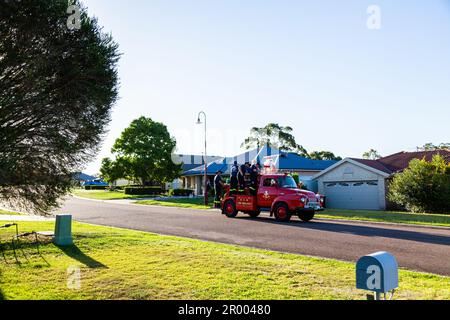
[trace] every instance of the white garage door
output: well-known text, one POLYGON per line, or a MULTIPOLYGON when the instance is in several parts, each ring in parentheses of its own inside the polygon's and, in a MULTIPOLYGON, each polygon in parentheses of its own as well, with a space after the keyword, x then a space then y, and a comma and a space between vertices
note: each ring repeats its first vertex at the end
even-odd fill
POLYGON ((354 209, 373 210, 379 210, 380 208, 379 202, 378 181, 362 181, 358 182, 331 182, 325 183, 325 191, 327 206, 329 208, 354 209))

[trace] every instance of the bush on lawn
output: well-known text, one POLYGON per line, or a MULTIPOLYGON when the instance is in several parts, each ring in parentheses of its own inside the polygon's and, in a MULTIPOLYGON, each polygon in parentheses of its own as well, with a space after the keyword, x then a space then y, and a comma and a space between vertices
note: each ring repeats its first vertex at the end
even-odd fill
POLYGON ((450 164, 447 164, 442 156, 436 155, 430 163, 425 160, 412 160, 408 168, 402 173, 396 174, 390 185, 389 199, 395 203, 403 206, 407 209, 413 212, 421 212, 450 214, 450 164))
POLYGON ((185 197, 193 195, 194 191, 190 189, 173 189, 169 190, 169 196, 185 196, 185 197))
POLYGON ((158 186, 153 186, 151 187, 125 187, 124 189, 124 193, 127 195, 158 195, 162 193, 162 188, 158 186))
POLYGON ((86 185, 88 186, 84 186, 85 190, 107 190, 105 189, 109 187, 105 186, 91 185, 93 186, 86 185))

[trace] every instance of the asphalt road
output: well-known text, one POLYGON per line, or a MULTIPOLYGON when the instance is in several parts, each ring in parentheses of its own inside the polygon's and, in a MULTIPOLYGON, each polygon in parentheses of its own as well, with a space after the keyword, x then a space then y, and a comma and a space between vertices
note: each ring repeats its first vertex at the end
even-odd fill
POLYGON ((386 251, 395 255, 400 266, 408 269, 450 276, 450 229, 392 225, 324 220, 314 220, 309 223, 304 223, 295 218, 289 223, 279 223, 265 215, 257 219, 251 219, 243 214, 234 219, 228 219, 221 215, 219 211, 208 211, 112 203, 70 198, 58 212, 69 213, 78 221, 108 226, 120 227, 167 235, 172 235, 204 240, 313 256, 337 259, 354 262, 361 256, 379 251, 386 251))

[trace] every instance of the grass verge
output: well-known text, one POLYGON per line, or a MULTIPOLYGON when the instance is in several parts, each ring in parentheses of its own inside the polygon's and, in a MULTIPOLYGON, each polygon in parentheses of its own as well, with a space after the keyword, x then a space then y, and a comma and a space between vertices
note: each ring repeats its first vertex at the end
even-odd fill
POLYGON ((172 207, 188 208, 195 209, 209 209, 213 208, 214 199, 212 198, 209 199, 209 205, 207 206, 204 205, 204 198, 178 198, 180 199, 174 198, 171 199, 163 200, 144 200, 136 201, 135 204, 148 205, 154 205, 172 207))
POLYGON ((156 197, 153 195, 141 195, 137 196, 133 195, 127 195, 122 191, 90 190, 74 189, 72 192, 73 195, 83 198, 98 200, 111 200, 134 199, 156 197))
POLYGON ((0 215, 8 215, 12 216, 16 215, 20 215, 19 213, 11 212, 3 210, 0 209, 0 215))
POLYGON ((426 214, 418 214, 402 212, 374 211, 352 210, 328 209, 316 215, 317 218, 323 218, 349 220, 369 221, 378 222, 399 223, 421 225, 450 227, 450 215, 426 214))
MULTIPOLYGON (((135 231, 73 223, 75 247, 60 248, 50 243, 41 246, 39 256, 33 246, 25 246, 19 253, 20 266, 14 263, 14 256, 8 247, 4 259, 0 261, 0 299, 55 299, 59 300, 76 299, 212 299, 365 299, 365 292, 355 289, 354 264, 340 261, 302 256, 167 236, 163 236, 135 231), (70 276, 69 267, 80 267, 80 288, 69 289, 67 284, 76 284, 70 276)), ((450 278, 434 275, 400 270, 400 287, 395 299, 450 299, 450 278)), ((20 231, 43 230, 53 230, 53 222, 35 222, 31 223, 20 223, 20 231)), ((1 230, 0 238, 3 242, 12 236, 12 230, 1 230)))

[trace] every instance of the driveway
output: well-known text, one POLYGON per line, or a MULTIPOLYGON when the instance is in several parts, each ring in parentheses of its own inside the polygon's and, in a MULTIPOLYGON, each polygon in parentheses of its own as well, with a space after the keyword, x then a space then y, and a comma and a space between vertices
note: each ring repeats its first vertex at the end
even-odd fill
POLYGON ((395 255, 401 267, 414 270, 450 276, 450 229, 412 226, 386 225, 367 223, 324 220, 315 220, 307 224, 295 219, 289 223, 279 223, 265 215, 257 219, 251 219, 243 214, 234 219, 228 219, 221 215, 219 211, 209 211, 137 205, 121 203, 94 201, 70 197, 59 212, 72 214, 75 220, 88 223, 132 229, 167 235, 171 235, 218 242, 306 255, 344 260, 354 262, 361 256, 379 251, 387 251, 395 255))

